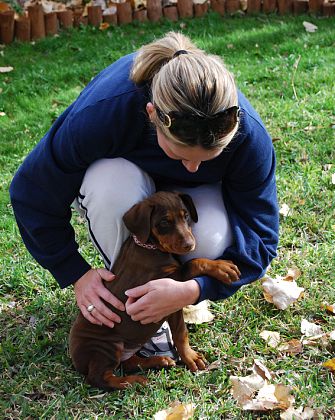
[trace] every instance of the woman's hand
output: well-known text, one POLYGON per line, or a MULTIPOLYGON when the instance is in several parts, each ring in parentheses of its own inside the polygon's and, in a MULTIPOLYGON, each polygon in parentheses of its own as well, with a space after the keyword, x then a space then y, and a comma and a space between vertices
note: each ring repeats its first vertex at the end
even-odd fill
POLYGON ((179 282, 169 278, 164 278, 153 280, 143 285, 126 291, 125 293, 128 297, 126 304, 126 311, 133 321, 140 321, 141 324, 145 324, 158 322, 167 316, 190 304, 194 304, 198 300, 200 292, 198 283, 194 280, 189 280, 185 282, 179 282))
POLYGON ((91 269, 86 273, 74 284, 74 288, 77 304, 85 318, 93 324, 104 325, 113 328, 115 323, 121 322, 120 317, 109 309, 104 303, 102 299, 121 311, 125 310, 124 304, 111 293, 104 285, 102 280, 109 281, 113 281, 115 275, 106 269, 102 268, 97 269, 91 269), (88 311, 89 306, 95 307, 90 311, 88 311))

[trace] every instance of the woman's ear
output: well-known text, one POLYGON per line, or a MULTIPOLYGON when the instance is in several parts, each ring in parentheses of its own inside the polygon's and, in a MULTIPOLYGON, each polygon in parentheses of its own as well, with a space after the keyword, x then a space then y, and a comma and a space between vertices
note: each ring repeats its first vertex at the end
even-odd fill
POLYGON ((153 118, 155 111, 154 105, 150 102, 148 102, 146 106, 146 110, 148 115, 151 122, 153 122, 153 118))

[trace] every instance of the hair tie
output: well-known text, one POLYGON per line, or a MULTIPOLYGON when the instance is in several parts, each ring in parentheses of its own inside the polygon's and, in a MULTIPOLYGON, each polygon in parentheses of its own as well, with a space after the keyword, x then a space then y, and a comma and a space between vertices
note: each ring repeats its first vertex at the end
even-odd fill
POLYGON ((179 50, 177 51, 173 54, 172 58, 175 58, 182 54, 188 54, 188 51, 184 50, 179 50))

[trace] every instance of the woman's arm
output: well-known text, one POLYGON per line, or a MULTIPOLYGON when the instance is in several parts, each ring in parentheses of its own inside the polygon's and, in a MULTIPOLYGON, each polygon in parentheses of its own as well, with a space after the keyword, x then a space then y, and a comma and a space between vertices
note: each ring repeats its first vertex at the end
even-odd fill
POLYGON ((236 150, 230 162, 227 174, 222 184, 222 192, 232 230, 234 242, 223 254, 220 258, 233 261, 238 267, 241 272, 240 279, 231 285, 224 285, 206 276, 197 278, 201 290, 199 301, 206 299, 216 300, 229 297, 238 290, 241 286, 261 278, 271 261, 276 255, 278 240, 278 233, 279 217, 276 190, 275 170, 276 160, 271 138, 261 124, 246 115, 251 121, 249 131, 241 145, 236 150))

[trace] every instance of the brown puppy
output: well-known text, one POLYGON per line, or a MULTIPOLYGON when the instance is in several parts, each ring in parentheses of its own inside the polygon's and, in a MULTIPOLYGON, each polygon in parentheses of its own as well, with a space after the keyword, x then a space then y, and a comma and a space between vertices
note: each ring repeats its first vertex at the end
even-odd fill
MULTIPOLYGON (((112 269, 116 277, 114 281, 105 283, 106 287, 123 302, 127 300, 125 290, 144 284, 153 279, 168 277, 181 281, 207 274, 227 284, 238 279, 240 274, 239 270, 231 261, 199 259, 194 259, 181 266, 175 256, 187 253, 195 249, 195 240, 190 227, 191 219, 197 223, 198 217, 191 197, 185 194, 166 192, 159 192, 132 207, 123 217, 124 223, 132 235, 126 240, 112 269)), ((148 358, 141 358, 135 355, 136 351, 150 339, 164 322, 143 325, 133 320, 124 312, 111 308, 114 312, 118 313, 122 320, 120 324, 115 324, 114 328, 92 324, 79 314, 72 327, 70 334, 70 353, 75 368, 86 377, 88 384, 107 390, 122 389, 134 383, 146 383, 145 377, 136 375, 120 377, 114 375, 114 370, 122 363, 126 371, 139 367, 146 368, 175 365, 174 361, 168 357, 156 356, 148 358)), ((190 348, 187 330, 184 323, 182 309, 167 318, 172 332, 173 339, 181 359, 192 372, 206 367, 202 356, 190 348)))

